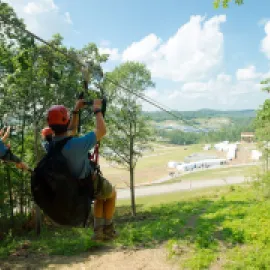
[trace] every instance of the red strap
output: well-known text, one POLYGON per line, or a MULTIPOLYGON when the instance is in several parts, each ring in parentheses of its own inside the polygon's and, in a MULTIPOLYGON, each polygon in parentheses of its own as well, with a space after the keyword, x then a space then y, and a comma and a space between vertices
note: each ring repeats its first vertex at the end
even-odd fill
POLYGON ((96 164, 98 164, 99 160, 99 144, 96 144, 94 150, 93 154, 90 155, 90 160, 96 164))

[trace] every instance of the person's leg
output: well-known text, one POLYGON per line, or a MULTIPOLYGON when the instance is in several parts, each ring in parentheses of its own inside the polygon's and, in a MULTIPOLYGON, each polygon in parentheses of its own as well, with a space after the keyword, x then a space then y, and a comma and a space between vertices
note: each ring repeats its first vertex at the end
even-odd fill
POLYGON ((96 176, 96 178, 94 178, 94 189, 96 196, 96 198, 94 202, 94 206, 93 210, 94 214, 94 235, 92 236, 92 240, 98 241, 99 240, 104 240, 104 236, 103 231, 105 223, 104 216, 104 200, 99 198, 99 192, 98 188, 100 185, 99 181, 99 177, 96 176))
POLYGON ((97 198, 94 202, 94 233, 92 237, 92 240, 96 241, 100 241, 104 240, 104 234, 103 232, 105 223, 103 211, 103 200, 98 200, 97 198))
POLYGON ((104 212, 105 224, 103 232, 104 232, 104 237, 106 240, 110 240, 115 239, 118 235, 114 227, 113 218, 115 212, 116 196, 116 192, 114 188, 113 189, 110 197, 104 201, 104 212))
POLYGON ((110 225, 112 222, 113 217, 115 212, 116 196, 116 192, 114 187, 110 198, 107 198, 104 202, 103 208, 104 210, 105 225, 110 225))
POLYGON ((100 187, 96 189, 98 191, 96 195, 96 199, 94 207, 94 220, 95 224, 103 226, 104 240, 109 240, 114 239, 117 235, 116 231, 115 231, 113 222, 113 218, 115 211, 116 197, 116 193, 115 188, 113 188, 111 184, 108 180, 101 176, 97 179, 96 185, 100 187), (105 223, 100 223, 103 222, 105 223))

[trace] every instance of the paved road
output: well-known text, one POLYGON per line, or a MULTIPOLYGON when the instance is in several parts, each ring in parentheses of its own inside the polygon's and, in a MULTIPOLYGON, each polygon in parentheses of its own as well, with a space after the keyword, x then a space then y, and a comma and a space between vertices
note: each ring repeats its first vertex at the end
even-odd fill
MULTIPOLYGON (((233 184, 238 184, 247 181, 244 176, 240 176, 236 177, 227 177, 218 179, 202 180, 197 180, 191 181, 187 180, 180 182, 169 184, 146 186, 136 187, 135 190, 135 196, 138 197, 153 195, 168 193, 172 193, 172 192, 188 190, 195 189, 210 187, 221 186, 233 184)), ((117 192, 117 198, 120 199, 126 199, 130 198, 130 189, 118 189, 117 192)))

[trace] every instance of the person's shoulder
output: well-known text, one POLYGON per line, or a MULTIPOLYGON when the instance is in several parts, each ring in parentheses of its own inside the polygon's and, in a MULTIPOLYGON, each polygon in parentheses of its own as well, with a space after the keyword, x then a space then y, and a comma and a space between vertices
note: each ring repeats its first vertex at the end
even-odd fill
POLYGON ((70 139, 68 143, 71 145, 73 145, 82 143, 87 142, 85 143, 90 142, 94 142, 92 143, 96 142, 96 135, 94 131, 92 131, 90 132, 85 134, 81 136, 76 137, 72 137, 72 139, 70 139))

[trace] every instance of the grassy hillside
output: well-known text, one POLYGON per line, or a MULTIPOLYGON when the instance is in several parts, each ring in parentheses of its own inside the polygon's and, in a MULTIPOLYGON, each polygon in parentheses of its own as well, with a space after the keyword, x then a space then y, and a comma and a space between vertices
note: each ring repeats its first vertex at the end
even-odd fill
POLYGON ((269 269, 270 261, 270 247, 269 243, 270 235, 270 200, 264 201, 260 200, 257 193, 252 187, 243 186, 241 187, 233 187, 200 191, 193 193, 177 193, 164 196, 157 196, 149 198, 143 198, 136 200, 140 206, 140 212, 136 221, 131 221, 122 225, 121 237, 119 241, 122 245, 143 247, 148 246, 155 246, 159 244, 165 243, 171 259, 177 262, 182 269, 269 269))
MULTIPOLYGON (((191 192, 174 193, 167 195, 147 197, 137 199, 138 209, 138 214, 136 218, 129 217, 129 201, 118 201, 116 223, 121 235, 114 245, 121 249, 135 248, 140 249, 163 246, 168 254, 168 259, 179 265, 180 269, 269 269, 270 261, 270 247, 269 243, 270 235, 270 200, 262 200, 257 191, 252 186, 235 186, 237 187, 215 188, 191 192)), ((0 257, 7 257, 11 253, 35 254, 44 256, 48 254, 71 255, 92 250, 97 245, 90 241, 91 229, 68 229, 50 228, 43 230, 41 238, 36 238, 31 234, 21 237, 11 237, 0 244, 0 257)))

